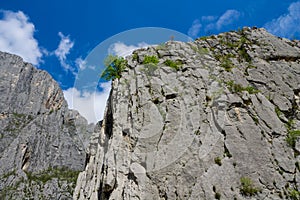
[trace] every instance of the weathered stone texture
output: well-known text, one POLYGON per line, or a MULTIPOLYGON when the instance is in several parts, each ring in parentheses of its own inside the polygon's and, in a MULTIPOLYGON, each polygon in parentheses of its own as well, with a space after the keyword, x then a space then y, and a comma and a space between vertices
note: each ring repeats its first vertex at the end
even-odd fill
POLYGON ((93 136, 88 162, 84 172, 80 173, 74 195, 74 199, 204 199, 288 199, 292 191, 299 190, 299 140, 295 140, 295 147, 288 144, 286 140, 291 131, 300 129, 299 106, 300 78, 300 48, 299 41, 292 41, 276 37, 261 29, 245 28, 237 32, 231 32, 200 39, 187 43, 171 41, 165 44, 135 51, 133 56, 127 57, 129 68, 122 74, 122 78, 113 81, 112 88, 101 130, 93 136), (158 65, 142 63, 144 58, 153 55, 160 59, 158 65), (179 70, 173 69, 165 64, 166 59, 182 64, 179 70), (251 192, 242 187, 242 177, 250 181, 251 192))
POLYGON ((47 72, 37 69, 30 64, 24 62, 20 57, 6 53, 0 52, 0 157, 0 199, 71 199, 75 183, 77 173, 83 170, 85 166, 86 153, 84 144, 89 136, 93 131, 93 125, 88 125, 86 120, 76 111, 68 110, 66 101, 64 99, 62 91, 57 84, 47 72), (71 174, 76 177, 68 177, 67 173, 71 174))

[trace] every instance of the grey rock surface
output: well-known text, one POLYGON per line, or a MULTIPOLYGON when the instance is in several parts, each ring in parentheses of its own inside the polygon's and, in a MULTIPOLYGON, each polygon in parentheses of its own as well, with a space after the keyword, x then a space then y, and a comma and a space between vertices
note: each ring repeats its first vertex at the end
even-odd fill
POLYGON ((85 170, 79 174, 73 199, 152 199, 283 199, 300 198, 299 169, 299 155, 300 143, 295 134, 300 128, 299 114, 300 70, 300 42, 275 37, 263 29, 245 28, 237 32, 228 32, 187 43, 171 41, 161 45, 135 51, 132 56, 127 57, 129 68, 123 72, 122 78, 113 80, 111 94, 107 104, 105 117, 98 133, 94 133, 89 149, 89 158, 85 170), (146 56, 156 56, 159 60, 158 64, 142 64, 146 56), (167 59, 177 63, 178 70, 166 65, 167 59))
POLYGON ((84 169, 86 158, 86 153, 85 149, 90 136, 93 133, 94 125, 88 125, 86 120, 76 111, 69 110, 63 96, 62 91, 57 84, 47 72, 37 69, 30 64, 24 62, 20 57, 6 53, 0 52, 0 92, 1 96, 0 101, 0 199, 70 199, 72 196, 78 173, 84 169))

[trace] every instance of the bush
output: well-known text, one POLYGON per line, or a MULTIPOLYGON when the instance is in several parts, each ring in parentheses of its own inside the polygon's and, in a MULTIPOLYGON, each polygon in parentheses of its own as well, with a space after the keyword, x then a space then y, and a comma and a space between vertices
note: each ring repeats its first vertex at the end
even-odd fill
POLYGON ((227 72, 231 72, 232 68, 234 68, 234 67, 231 61, 226 59, 227 60, 223 60, 221 64, 221 67, 225 69, 227 72))
POLYGON ((217 60, 221 62, 220 66, 226 70, 227 72, 231 72, 231 70, 235 67, 231 60, 229 59, 235 56, 231 54, 221 55, 223 54, 216 54, 214 55, 217 60))
POLYGON ((111 55, 110 55, 105 59, 104 64, 106 67, 106 69, 102 72, 101 77, 102 78, 108 81, 109 80, 113 80, 116 78, 121 78, 121 74, 126 68, 128 64, 127 65, 127 60, 126 60, 122 57, 115 56, 111 55))
POLYGON ((204 55, 209 53, 209 49, 204 47, 202 48, 197 47, 193 46, 191 48, 196 52, 201 55, 204 55))
POLYGON ((234 81, 233 80, 226 82, 226 83, 230 92, 236 92, 234 93, 241 92, 243 91, 243 87, 239 84, 234 83, 234 81))
POLYGON ((169 60, 167 60, 163 63, 167 66, 171 67, 171 68, 176 70, 176 71, 180 70, 181 66, 182 66, 182 62, 178 60, 177 61, 173 61, 168 59, 169 60))
POLYGON ((255 94, 260 92, 260 91, 251 86, 248 86, 244 88, 243 87, 244 91, 246 91, 250 94, 255 94))
POLYGON ((5 179, 11 176, 12 176, 16 175, 16 171, 14 168, 14 170, 6 173, 2 175, 1 179, 5 179))
POLYGON ((159 63, 159 59, 155 56, 145 56, 143 63, 144 64, 152 64, 157 65, 159 63))
POLYGON ((196 40, 204 40, 211 39, 213 37, 211 36, 203 36, 201 37, 200 37, 196 40))
POLYGON ((247 177, 243 177, 239 180, 241 181, 241 186, 240 190, 243 195, 248 196, 252 196, 258 193, 260 190, 259 188, 255 187, 251 179, 247 177))
POLYGON ((67 167, 58 168, 54 168, 50 167, 47 169, 39 173, 26 172, 28 180, 31 181, 37 182, 41 182, 44 184, 50 180, 54 178, 58 178, 57 179, 66 181, 69 183, 71 183, 76 184, 77 176, 78 178, 79 171, 74 170, 66 168, 67 167))
POLYGON ((215 192, 215 199, 220 200, 221 198, 221 194, 217 192, 216 194, 215 192))
POLYGON ((300 192, 298 190, 289 188, 288 193, 289 198, 293 200, 299 200, 300 198, 300 192))
POLYGON ((234 81, 232 80, 227 82, 226 83, 230 92, 238 93, 243 91, 247 91, 250 94, 255 94, 260 92, 260 91, 251 86, 243 87, 239 84, 234 83, 234 81))
POLYGON ((137 53, 133 53, 132 58, 133 61, 138 61, 138 54, 137 53))
POLYGON ((300 136, 300 130, 290 130, 289 129, 288 134, 286 138, 286 142, 288 143, 288 145, 294 148, 296 143, 297 138, 300 136))
POLYGON ((275 111, 278 117, 279 117, 283 114, 277 105, 275 108, 275 111))
POLYGON ((222 165, 221 158, 220 157, 216 157, 214 160, 217 165, 221 166, 222 165))
POLYGON ((251 60, 252 60, 250 56, 247 52, 247 50, 242 46, 238 51, 239 56, 242 58, 247 62, 251 62, 251 60))

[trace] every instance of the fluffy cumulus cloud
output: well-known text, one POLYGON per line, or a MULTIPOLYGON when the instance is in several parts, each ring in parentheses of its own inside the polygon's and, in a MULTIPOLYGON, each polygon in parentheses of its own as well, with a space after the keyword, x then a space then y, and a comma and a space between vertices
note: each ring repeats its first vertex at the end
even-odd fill
POLYGON ((188 32, 188 36, 192 37, 193 38, 197 37, 199 33, 202 26, 199 20, 197 19, 195 20, 194 20, 192 25, 189 29, 188 32))
POLYGON ((6 52, 16 54, 20 56, 27 62, 29 62, 37 66, 41 60, 42 55, 42 51, 39 47, 38 42, 34 37, 35 27, 33 23, 29 21, 29 18, 21 11, 15 12, 9 11, 5 11, 1 10, 0 13, 2 17, 0 20, 0 50, 6 52))
POLYGON ((108 98, 111 86, 111 82, 107 82, 105 83, 101 83, 100 87, 104 90, 103 91, 87 92, 88 91, 82 92, 79 91, 75 88, 70 88, 66 90, 62 91, 64 92, 64 96, 67 102, 68 102, 68 106, 70 109, 74 109, 76 110, 83 116, 87 119, 89 123, 95 123, 102 119, 103 119, 104 112, 106 104, 106 102, 108 98))
POLYGON ((264 27, 270 32, 274 34, 282 37, 286 37, 290 38, 296 36, 300 36, 300 1, 296 1, 298 2, 291 3, 288 9, 287 13, 275 19, 270 22, 266 23, 264 27))
POLYGON ((58 47, 54 52, 54 53, 59 60, 62 67, 67 71, 69 71, 73 72, 74 70, 67 62, 67 56, 70 52, 70 51, 73 47, 74 46, 74 42, 72 41, 71 40, 69 36, 65 36, 63 33, 59 32, 58 34, 60 38, 60 42, 58 47))
POLYGON ((112 54, 124 57, 129 55, 132 54, 133 51, 140 48, 144 48, 150 46, 150 45, 144 42, 142 42, 136 45, 127 45, 122 42, 118 42, 111 45, 108 51, 109 54, 112 54))

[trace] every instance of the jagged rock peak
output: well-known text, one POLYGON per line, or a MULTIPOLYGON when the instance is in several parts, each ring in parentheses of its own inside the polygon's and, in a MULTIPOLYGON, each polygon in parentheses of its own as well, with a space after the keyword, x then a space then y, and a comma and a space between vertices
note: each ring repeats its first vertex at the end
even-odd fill
POLYGON ((84 169, 86 156, 85 148, 85 144, 87 140, 93 132, 93 125, 88 125, 86 120, 76 111, 69 110, 62 91, 57 84, 47 72, 37 69, 30 64, 24 62, 20 57, 6 53, 0 51, 0 90, 1 94, 0 105, 0 199, 71 199, 78 173, 84 169))
POLYGON ((300 78, 300 42, 276 37, 263 29, 251 28, 244 28, 238 31, 200 38, 193 42, 186 43, 171 41, 164 44, 135 51, 131 56, 127 57, 128 67, 122 74, 121 78, 113 81, 111 94, 107 104, 106 113, 99 133, 94 135, 86 168, 78 177, 73 199, 223 199, 284 199, 299 197, 300 181, 299 160, 300 144, 297 138, 300 134, 300 110, 299 106, 300 78))

